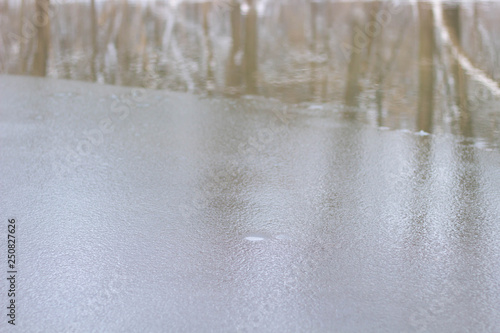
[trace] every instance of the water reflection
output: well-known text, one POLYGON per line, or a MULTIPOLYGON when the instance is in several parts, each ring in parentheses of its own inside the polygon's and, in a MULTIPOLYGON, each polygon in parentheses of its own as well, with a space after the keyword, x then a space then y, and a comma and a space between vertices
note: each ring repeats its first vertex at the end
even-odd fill
POLYGON ((417 122, 418 129, 429 133, 432 132, 433 111, 434 103, 434 44, 435 46, 434 35, 433 14, 431 5, 427 3, 418 3, 419 23, 419 63, 418 67, 419 75, 419 91, 417 122))
POLYGON ((239 61, 240 60, 236 58, 240 51, 241 45, 241 22, 242 18, 240 6, 239 2, 233 0, 230 13, 231 44, 230 51, 228 57, 225 74, 225 84, 227 88, 227 91, 233 91, 233 89, 237 89, 241 82, 240 78, 241 76, 241 70, 239 61))
MULTIPOLYGON (((42 244, 48 251, 32 251, 27 256, 27 307, 28 331, 36 331, 48 303, 54 304, 62 294, 69 308, 89 309, 89 295, 74 287, 74 273, 99 277, 97 286, 92 279, 80 279, 84 290, 113 290, 103 301, 101 317, 123 319, 123 314, 137 311, 156 327, 172 327, 193 331, 213 330, 294 331, 369 331, 376 327, 393 332, 499 331, 500 277, 499 153, 480 150, 460 143, 456 136, 432 135, 377 130, 345 119, 338 113, 304 115, 304 106, 291 107, 296 118, 286 123, 274 113, 283 103, 261 98, 206 98, 149 90, 142 99, 148 103, 133 104, 128 118, 119 123, 77 163, 68 164, 65 144, 77 145, 77 139, 102 120, 116 96, 125 96, 131 89, 115 87, 64 81, 45 82, 34 78, 2 77, 1 100, 14 110, 4 126, 7 138, 0 158, 8 189, 21 179, 27 184, 16 190, 11 205, 20 212, 36 186, 41 193, 33 208, 38 221, 25 230, 42 238, 53 235, 52 223, 59 227, 57 244, 42 244), (46 299, 36 297, 39 290, 53 290, 53 276, 67 276, 46 299), (100 268, 105 267, 122 282, 108 287, 100 268), (93 263, 112 249, 111 262, 93 263), (66 265, 57 265, 62 257, 53 254, 63 252, 66 265), (35 262, 51 263, 45 271, 35 262), (54 160, 61 164, 66 168, 53 169, 54 160), (46 136, 35 128, 50 129, 46 136), (35 163, 17 163, 35 158, 35 163), (29 93, 18 94, 20 87, 29 93)), ((79 311, 61 314, 61 326, 73 321, 81 326, 76 331, 94 331, 95 315, 79 311)), ((143 326, 143 321, 124 322, 129 325, 143 326)))
MULTIPOLYGON (((364 13, 359 8, 355 8, 354 15, 351 26, 351 44, 353 47, 348 64, 345 94, 345 103, 347 107, 358 107, 358 99, 360 91, 359 83, 361 67, 362 66, 361 62, 362 50, 360 45, 358 45, 360 36, 365 39, 362 45, 366 44, 366 36, 365 36, 359 32, 362 31, 362 24, 364 13)), ((356 113, 352 112, 347 113, 352 116, 356 113)))
POLYGON ((346 3, 333 2, 236 0, 174 3, 162 1, 150 2, 106 1, 102 2, 64 3, 57 1, 40 0, 34 2, 7 0, 2 5, 0 66, 7 73, 36 75, 132 86, 234 95, 255 94, 278 98, 289 103, 331 103, 345 106, 345 115, 378 126, 428 131, 454 131, 468 137, 477 136, 486 139, 490 148, 498 147, 498 65, 495 55, 498 49, 494 36, 499 27, 495 19, 500 11, 500 3, 446 4, 439 7, 426 2, 415 5, 402 5, 390 2, 346 3), (440 38, 444 31, 450 35, 451 44, 440 38), (470 64, 458 60, 455 48, 470 64), (473 72, 481 71, 479 78, 473 72), (438 24, 441 14, 443 24, 438 24))
POLYGON ((49 0, 36 0, 35 9, 35 14, 33 17, 37 23, 36 43, 31 74, 35 76, 46 76, 47 70, 47 63, 49 50, 50 40, 50 17, 46 14, 49 7, 49 0))
MULTIPOLYGON (((250 141, 261 125, 276 126, 265 106, 251 100, 237 106, 246 111, 250 103, 257 117, 248 118, 233 110, 221 111, 216 121, 203 120, 207 125, 204 171, 199 173, 200 180, 192 192, 208 187, 204 192, 206 203, 196 215, 217 241, 210 243, 211 250, 222 254, 224 264, 217 266, 228 283, 234 309, 259 316, 259 322, 243 319, 244 325, 273 325, 270 319, 283 314, 275 307, 284 308, 293 319, 329 313, 324 322, 342 332, 346 316, 358 327, 367 321, 353 316, 355 304, 371 304, 365 300, 380 300, 380 307, 361 308, 363 318, 370 318, 397 331, 445 331, 455 327, 478 327, 477 317, 492 327, 497 325, 492 314, 497 297, 488 291, 499 289, 495 273, 499 266, 492 263, 492 253, 497 253, 495 236, 498 231, 496 209, 490 201, 494 196, 485 181, 485 153, 440 136, 375 131, 357 128, 349 121, 340 120, 332 131, 332 119, 322 119, 306 125, 300 121, 292 124, 290 130, 293 135, 275 138, 274 144, 264 145, 252 160, 247 154, 240 157, 245 170, 235 176, 225 176, 229 168, 217 157, 238 151, 238 143, 250 141), (390 321, 376 312, 383 308, 392 314, 390 321), (284 242, 275 236, 288 235, 284 242), (227 140, 220 139, 221 133, 227 136, 227 140)), ((213 106, 219 111, 224 103, 213 106)))
MULTIPOLYGON (((467 80, 466 73, 455 58, 452 61, 451 69, 453 76, 453 81, 455 89, 455 105, 457 106, 459 113, 459 124, 458 128, 460 134, 467 137, 473 137, 472 121, 468 105, 467 80)), ((458 4, 453 4, 444 9, 443 14, 444 22, 446 25, 450 34, 450 37, 454 44, 461 48, 462 33, 461 32, 460 5, 458 4)))
POLYGON ((249 8, 245 20, 245 34, 244 57, 244 68, 246 89, 244 90, 249 94, 257 94, 257 81, 258 65, 257 54, 258 50, 257 31, 257 12, 254 0, 247 0, 249 8))

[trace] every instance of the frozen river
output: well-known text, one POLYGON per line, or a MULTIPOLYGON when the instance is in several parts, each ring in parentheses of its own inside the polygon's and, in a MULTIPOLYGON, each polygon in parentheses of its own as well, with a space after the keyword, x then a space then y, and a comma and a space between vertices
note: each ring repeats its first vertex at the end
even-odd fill
MULTIPOLYGON (((16 329, 20 332, 199 332, 203 331, 246 332, 390 332, 500 332, 500 152, 459 136, 371 127, 346 116, 342 108, 331 105, 292 106, 260 97, 231 99, 199 97, 188 94, 106 86, 79 82, 0 75, 0 159, 2 248, 6 247, 7 220, 15 217, 18 260, 16 329)), ((4 313, 0 328, 8 326, 4 313)), ((2 309, 7 305, 3 294, 2 309)))

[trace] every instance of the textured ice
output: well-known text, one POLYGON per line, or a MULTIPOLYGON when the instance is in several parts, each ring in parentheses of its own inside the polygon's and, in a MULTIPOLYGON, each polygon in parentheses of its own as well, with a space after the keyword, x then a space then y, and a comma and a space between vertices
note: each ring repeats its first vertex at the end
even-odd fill
MULTIPOLYGON (((18 331, 23 332, 200 332, 204 331, 225 332, 415 332, 500 332, 500 156, 498 151, 485 151, 450 135, 420 135, 367 127, 328 110, 289 109, 289 117, 282 117, 280 102, 260 99, 217 99, 160 91, 145 91, 67 81, 0 76, 0 210, 6 231, 7 218, 15 217, 18 225, 18 331)), ((4 314, 0 331, 7 327, 4 314)))

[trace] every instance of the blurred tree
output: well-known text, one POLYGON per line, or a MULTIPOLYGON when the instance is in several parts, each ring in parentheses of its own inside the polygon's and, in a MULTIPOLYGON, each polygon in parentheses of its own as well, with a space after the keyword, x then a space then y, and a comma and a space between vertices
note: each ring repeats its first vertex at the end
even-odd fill
POLYGON ((418 61, 419 83, 417 113, 417 129, 430 133, 432 131, 434 92, 434 65, 433 61, 434 49, 434 18, 431 4, 427 3, 418 3, 419 23, 419 54, 418 61))
POLYGON ((50 42, 50 18, 48 13, 49 5, 50 5, 49 0, 36 0, 36 10, 34 18, 35 18, 37 29, 37 43, 36 50, 34 56, 32 70, 32 75, 37 76, 46 76, 48 55, 49 48, 50 42))

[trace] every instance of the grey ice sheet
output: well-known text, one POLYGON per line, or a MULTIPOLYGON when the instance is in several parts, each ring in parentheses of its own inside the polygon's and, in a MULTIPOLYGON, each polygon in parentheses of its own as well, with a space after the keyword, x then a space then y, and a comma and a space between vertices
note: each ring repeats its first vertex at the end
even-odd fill
MULTIPOLYGON (((20 332, 248 332, 500 332, 500 157, 498 151, 483 151, 450 135, 419 135, 410 132, 381 130, 343 119, 336 108, 286 107, 278 102, 259 98, 221 99, 158 91, 146 91, 66 81, 0 75, 0 177, 1 253, 6 253, 7 219, 15 217, 18 261, 16 328, 20 332)), ((7 328, 6 312, 7 260, 4 254, 0 272, 3 283, 1 332, 7 328)))

